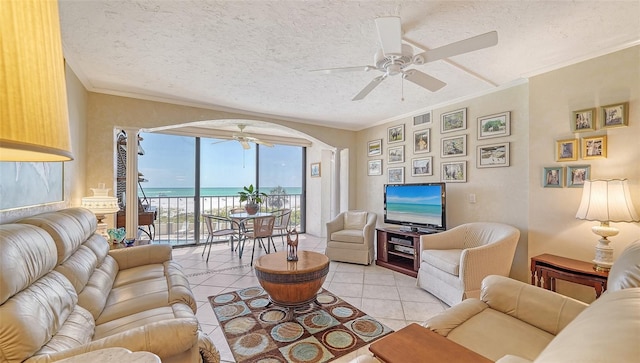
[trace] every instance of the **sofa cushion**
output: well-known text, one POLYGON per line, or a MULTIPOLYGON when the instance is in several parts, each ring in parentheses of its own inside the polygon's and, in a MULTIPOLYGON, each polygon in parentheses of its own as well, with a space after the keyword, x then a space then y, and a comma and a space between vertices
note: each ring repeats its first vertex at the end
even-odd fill
POLYGON ((364 237, 362 229, 357 230, 351 229, 345 229, 332 233, 330 240, 338 242, 342 242, 360 244, 364 244, 364 237))
POLYGON ((449 250, 424 250, 421 255, 422 261, 431 265, 435 267, 440 270, 444 271, 452 275, 459 276, 460 261, 460 257, 463 249, 451 249, 449 250))
POLYGON ((344 215, 344 229, 351 230, 362 230, 366 224, 367 218, 367 211, 347 211, 344 215))
POLYGON ((552 340, 554 336, 543 330, 534 327, 520 320, 492 309, 485 309, 462 324, 448 334, 447 338, 472 350, 494 361, 508 354, 514 354, 527 359, 533 360, 552 340))
POLYGON ((639 333, 640 329, 640 288, 629 288, 604 294, 594 302, 561 331, 536 359, 535 362, 580 362, 584 363, 593 362, 637 362, 640 355, 639 333))

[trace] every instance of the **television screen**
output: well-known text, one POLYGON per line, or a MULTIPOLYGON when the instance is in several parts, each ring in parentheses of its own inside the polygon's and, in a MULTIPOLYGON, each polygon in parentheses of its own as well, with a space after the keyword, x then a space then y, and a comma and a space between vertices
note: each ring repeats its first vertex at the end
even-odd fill
POLYGON ((385 185, 385 195, 384 204, 385 208, 384 223, 398 224, 415 227, 423 227, 429 229, 446 230, 445 200, 446 192, 446 183, 422 183, 420 184, 409 184, 385 185))

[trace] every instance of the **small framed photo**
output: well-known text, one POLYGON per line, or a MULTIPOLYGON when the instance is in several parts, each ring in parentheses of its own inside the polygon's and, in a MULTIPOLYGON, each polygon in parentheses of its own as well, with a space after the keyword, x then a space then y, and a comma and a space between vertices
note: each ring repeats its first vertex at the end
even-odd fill
POLYGON ((466 161, 459 161, 457 162, 449 162, 441 164, 441 180, 444 182, 466 182, 467 177, 466 168, 466 161))
POLYGON ((404 124, 400 125, 391 127, 388 128, 388 142, 389 144, 393 143, 402 142, 405 140, 404 137, 404 124))
POLYGON ((431 113, 430 111, 422 115, 414 116, 413 120, 413 124, 414 126, 427 125, 432 123, 431 118, 431 113))
POLYGON ((453 136, 455 137, 443 138, 441 140, 441 157, 445 158, 449 157, 464 156, 466 155, 466 135, 453 136))
POLYGON ((556 161, 573 161, 578 160, 578 139, 566 139, 564 140, 560 140, 556 141, 556 161))
POLYGON ((433 157, 425 157, 423 158, 416 158, 412 159, 411 167, 412 169, 411 176, 429 176, 433 175, 433 170, 432 166, 433 162, 433 157))
POLYGON ((606 158, 607 154, 607 138, 606 134, 601 136, 588 137, 582 138, 582 145, 581 149, 582 155, 582 159, 591 159, 606 158))
POLYGON ((544 167, 543 172, 543 187, 548 188, 562 188, 564 185, 564 167, 544 167))
POLYGON ((579 188, 583 188, 585 180, 590 180, 590 165, 572 165, 567 167, 567 187, 579 188))
POLYGON ((376 159, 374 160, 369 160, 368 163, 368 168, 367 175, 370 176, 377 176, 382 175, 382 159, 376 159))
POLYGON ((382 140, 380 139, 376 139, 378 140, 373 140, 368 142, 368 156, 377 156, 382 155, 382 140))
POLYGON ((608 128, 623 127, 628 126, 628 112, 629 102, 604 106, 603 105, 601 112, 602 128, 608 128))
POLYGON ((404 167, 395 167, 393 168, 388 168, 388 183, 398 184, 399 183, 404 183, 404 167))
POLYGON ((391 164, 396 163, 400 163, 404 162, 404 145, 400 145, 402 146, 393 147, 389 147, 388 150, 388 163, 391 164))
POLYGON ((591 108, 572 112, 571 128, 572 132, 578 132, 593 131, 595 130, 596 112, 596 108, 591 108))
POLYGON ((466 123, 466 108, 461 109, 441 114, 441 133, 445 133, 463 130, 465 130, 467 126, 466 123))
POLYGON ((426 153, 430 152, 430 129, 423 129, 425 130, 415 131, 414 134, 414 153, 426 153))
POLYGON ((506 167, 508 167, 510 162, 509 159, 509 142, 502 143, 489 145, 482 145, 477 147, 477 168, 506 167))
POLYGON ((478 140, 499 137, 506 136, 510 136, 510 112, 505 112, 497 114, 491 115, 478 118, 478 140))
POLYGON ((319 162, 315 163, 311 163, 310 168, 310 176, 313 177, 320 177, 321 175, 321 163, 319 162))

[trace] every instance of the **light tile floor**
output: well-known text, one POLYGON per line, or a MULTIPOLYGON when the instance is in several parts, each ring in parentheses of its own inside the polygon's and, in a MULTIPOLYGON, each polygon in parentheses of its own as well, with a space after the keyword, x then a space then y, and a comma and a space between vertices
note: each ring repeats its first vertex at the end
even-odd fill
MULTIPOLYGON (((330 269, 323 287, 396 331, 413 322, 422 323, 432 316, 448 308, 446 304, 416 286, 416 279, 373 264, 366 266, 331 261, 330 269)), ((259 285, 253 270, 249 265, 251 258, 251 244, 247 241, 247 247, 241 260, 236 252, 232 252, 228 244, 217 244, 212 247, 209 263, 202 255, 203 246, 173 249, 174 259, 180 263, 187 275, 198 305, 197 315, 203 331, 211 337, 221 354, 222 363, 234 362, 234 359, 209 303, 206 297, 222 293, 259 285)), ((326 245, 326 239, 305 234, 299 236, 299 248, 323 253, 326 245)), ((368 353, 367 346, 335 360, 335 362, 347 362, 359 355, 368 353)), ((264 254, 263 250, 256 247, 256 258, 264 254)), ((280 250, 283 243, 276 237, 276 247, 280 250)))

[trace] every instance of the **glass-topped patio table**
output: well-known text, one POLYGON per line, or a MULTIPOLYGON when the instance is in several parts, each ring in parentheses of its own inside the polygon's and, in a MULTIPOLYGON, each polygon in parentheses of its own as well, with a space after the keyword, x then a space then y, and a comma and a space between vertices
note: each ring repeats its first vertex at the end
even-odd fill
MULTIPOLYGON (((258 212, 254 214, 250 214, 245 212, 241 212, 239 213, 232 213, 228 215, 231 219, 238 220, 240 225, 238 232, 238 252, 239 258, 243 258, 242 257, 244 246, 241 242, 243 237, 242 234, 246 226, 246 222, 256 218, 263 217, 267 217, 273 214, 269 212, 258 212)), ((233 251, 233 241, 231 241, 231 248, 233 251)))

